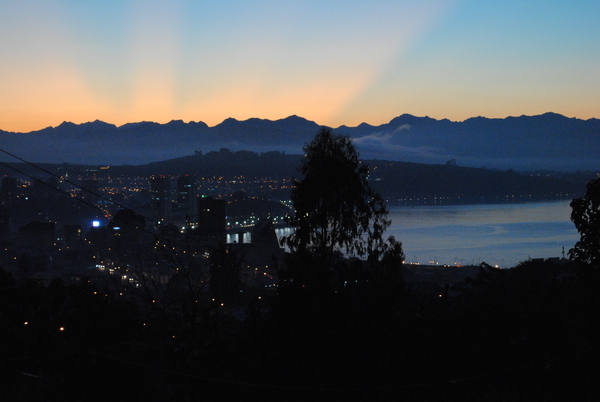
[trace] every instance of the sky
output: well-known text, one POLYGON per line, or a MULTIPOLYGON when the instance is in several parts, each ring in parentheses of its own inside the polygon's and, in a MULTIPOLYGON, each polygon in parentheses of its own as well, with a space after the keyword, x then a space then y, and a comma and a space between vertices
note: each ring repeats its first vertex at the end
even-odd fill
POLYGON ((467 1, 455 0, 369 0, 242 1, 146 0, 105 0, 98 2, 74 0, 0 0, 0 130, 26 132, 59 125, 63 121, 82 123, 97 119, 118 125, 140 121, 167 122, 173 120, 202 121, 213 127, 229 117, 243 120, 254 117, 275 120, 294 114, 331 127, 364 123, 380 125, 403 113, 459 121, 478 116, 499 118, 553 112, 584 119, 600 116, 600 1, 506 0, 467 1))

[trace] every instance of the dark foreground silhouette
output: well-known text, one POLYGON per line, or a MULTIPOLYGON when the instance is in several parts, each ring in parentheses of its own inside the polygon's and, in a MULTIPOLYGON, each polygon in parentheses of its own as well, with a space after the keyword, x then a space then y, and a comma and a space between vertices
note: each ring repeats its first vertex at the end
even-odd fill
POLYGON ((572 263, 530 261, 508 271, 483 266, 477 278, 468 281, 458 295, 449 297, 447 292, 430 297, 362 280, 336 291, 291 286, 268 298, 236 301, 248 311, 246 321, 235 320, 232 309, 212 304, 210 299, 200 300, 200 311, 193 325, 183 322, 178 313, 152 310, 152 306, 132 302, 124 295, 104 291, 86 283, 68 286, 57 280, 46 287, 32 282, 18 283, 3 271, 0 286, 0 379, 3 400, 249 400, 451 400, 504 401, 595 400, 599 395, 600 277, 596 271, 580 269, 572 263))

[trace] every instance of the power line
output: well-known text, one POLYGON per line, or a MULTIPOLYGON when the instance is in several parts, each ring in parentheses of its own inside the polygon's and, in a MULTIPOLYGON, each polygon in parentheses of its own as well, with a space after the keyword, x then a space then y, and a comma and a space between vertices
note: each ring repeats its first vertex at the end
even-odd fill
MULTIPOLYGON (((16 159, 45 173, 61 180, 79 189, 87 192, 103 200, 111 203, 122 209, 130 209, 119 203, 112 200, 113 199, 108 198, 103 195, 81 186, 80 185, 54 173, 38 165, 28 161, 9 152, 0 148, 0 152, 4 153, 16 159)), ((46 184, 64 194, 70 196, 70 194, 62 191, 58 188, 51 186, 47 183, 35 178, 30 175, 19 170, 1 161, 0 163, 36 181, 46 184)), ((75 198, 91 206, 103 212, 105 212, 96 206, 86 202, 79 198, 75 198)), ((139 215, 152 222, 152 219, 135 211, 134 212, 139 215)))
MULTIPOLYGON (((61 180, 81 190, 85 191, 122 209, 130 210, 151 223, 152 219, 105 196, 84 187, 42 167, 34 163, 28 161, 12 153, 0 148, 1 152, 43 172, 53 177, 61 180)), ((101 212, 105 213, 105 211, 96 205, 78 197, 74 197, 69 193, 61 189, 28 174, 4 162, 0 162, 1 164, 31 179, 44 184, 66 196, 93 208, 101 212)), ((166 243, 169 243, 182 249, 188 248, 182 245, 170 238, 167 238, 161 234, 142 227, 141 230, 166 243)), ((242 260, 245 264, 261 271, 261 272, 268 273, 265 269, 242 260)), ((205 246, 215 251, 217 248, 207 244, 205 246)), ((191 239, 189 233, 184 234, 187 241, 191 239)), ((250 278, 262 284, 262 282, 255 278, 250 278)), ((126 222, 131 224, 135 226, 135 222, 126 222)))
MULTIPOLYGON (((0 164, 13 170, 37 182, 45 185, 55 190, 68 197, 73 198, 70 193, 65 192, 59 188, 54 186, 49 183, 28 174, 19 169, 4 162, 0 161, 0 164)), ((105 212, 104 210, 100 209, 97 205, 90 203, 85 200, 75 197, 75 200, 84 203, 84 204, 100 211, 105 212)), ((46 171, 43 168, 39 168, 44 171, 46 171)), ((6 152, 1 149, 0 150, 2 152, 6 152)), ((55 177, 57 175, 51 174, 55 177)))

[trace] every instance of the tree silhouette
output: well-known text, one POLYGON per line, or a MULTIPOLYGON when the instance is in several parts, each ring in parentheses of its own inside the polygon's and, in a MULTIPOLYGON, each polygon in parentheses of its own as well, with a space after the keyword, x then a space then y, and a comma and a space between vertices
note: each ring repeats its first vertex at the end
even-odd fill
MULTIPOLYGON (((311 278, 319 272, 327 278, 327 272, 340 261, 341 256, 367 258, 372 261, 380 260, 391 245, 384 241, 383 235, 389 223, 387 219, 388 212, 383 197, 372 189, 368 181, 368 167, 359 160, 359 154, 349 138, 341 135, 334 135, 329 128, 323 127, 311 142, 304 147, 305 154, 299 169, 304 178, 296 182, 291 195, 296 212, 290 223, 296 230, 284 240, 294 255, 301 258, 299 264, 304 271, 312 271, 311 278)), ((401 244, 393 242, 392 246, 396 247, 401 244)))
POLYGON ((213 296, 220 302, 224 302, 228 303, 234 300, 237 295, 240 284, 239 278, 241 266, 241 261, 236 252, 232 249, 225 247, 225 245, 221 245, 214 250, 211 256, 210 267, 210 289, 213 296))
POLYGON ((571 218, 580 234, 580 239, 569 252, 569 256, 576 261, 584 263, 596 268, 600 267, 600 177, 589 181, 587 185, 587 191, 584 197, 575 199, 571 202, 572 211, 571 218))

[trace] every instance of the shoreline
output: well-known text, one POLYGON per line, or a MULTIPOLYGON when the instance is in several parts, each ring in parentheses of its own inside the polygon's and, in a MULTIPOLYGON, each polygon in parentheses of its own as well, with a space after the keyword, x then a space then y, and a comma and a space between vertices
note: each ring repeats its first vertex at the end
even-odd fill
POLYGON ((570 201, 574 199, 582 197, 583 194, 568 194, 552 196, 534 197, 530 195, 524 196, 512 196, 488 198, 467 196, 449 197, 416 197, 393 200, 387 200, 387 207, 392 208, 410 206, 459 206, 482 205, 494 205, 523 204, 562 201, 570 201))

